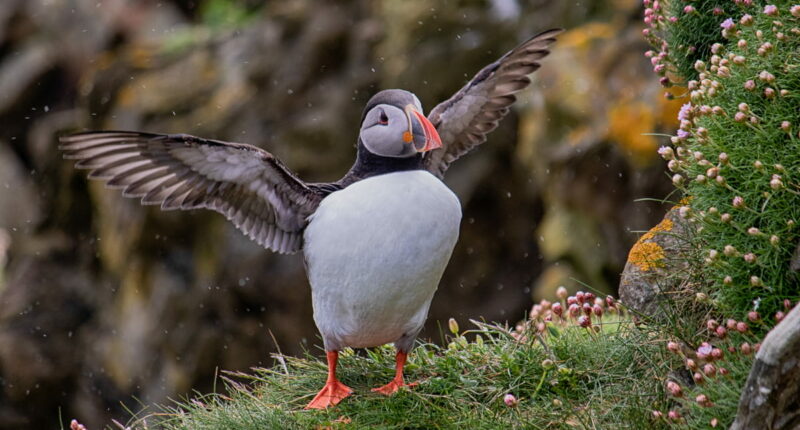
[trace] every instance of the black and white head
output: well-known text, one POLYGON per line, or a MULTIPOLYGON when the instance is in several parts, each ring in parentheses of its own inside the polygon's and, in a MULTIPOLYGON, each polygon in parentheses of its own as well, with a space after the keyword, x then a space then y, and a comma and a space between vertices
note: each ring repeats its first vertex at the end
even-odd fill
POLYGON ((400 158, 405 158, 434 149, 441 147, 442 143, 438 133, 429 120, 423 115, 420 101, 414 94, 403 90, 392 89, 379 92, 370 99, 365 108, 360 134, 360 139, 365 148, 373 154, 385 157, 400 158))

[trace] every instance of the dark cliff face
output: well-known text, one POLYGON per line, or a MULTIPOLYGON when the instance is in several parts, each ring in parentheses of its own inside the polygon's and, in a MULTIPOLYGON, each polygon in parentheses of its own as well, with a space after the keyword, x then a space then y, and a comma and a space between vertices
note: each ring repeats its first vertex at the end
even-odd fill
POLYGON ((272 152, 308 181, 335 181, 353 162, 360 113, 370 96, 382 88, 404 88, 417 93, 427 110, 456 91, 476 71, 531 34, 555 26, 577 27, 544 65, 518 107, 478 151, 453 165, 445 181, 459 194, 464 210, 461 238, 434 302, 423 338, 439 341, 438 322, 451 317, 517 321, 531 304, 532 288, 544 291, 573 277, 601 287, 614 284, 633 236, 625 231, 644 229, 660 217, 659 208, 632 205, 633 198, 662 196, 659 168, 632 156, 625 134, 614 134, 610 111, 618 105, 652 102, 651 131, 657 131, 664 108, 644 77, 628 100, 612 67, 597 71, 590 65, 621 62, 647 68, 625 19, 633 10, 579 10, 557 1, 540 1, 533 10, 508 10, 480 2, 466 5, 393 2, 284 2, 247 10, 223 1, 102 4, 77 0, 58 8, 46 2, 11 0, 0 6, 0 343, 0 428, 54 428, 59 417, 77 417, 92 428, 126 416, 119 402, 138 410, 134 396, 149 403, 212 387, 217 369, 237 370, 273 364, 269 352, 299 353, 320 344, 312 321, 309 291, 300 256, 278 256, 257 247, 213 212, 163 213, 89 182, 57 153, 57 134, 81 128, 180 132, 258 145, 272 152), (610 19, 607 33, 580 27, 580 22, 595 13, 610 19), (591 77, 594 94, 577 91, 591 77), (576 68, 575 59, 589 56, 595 59, 576 68))

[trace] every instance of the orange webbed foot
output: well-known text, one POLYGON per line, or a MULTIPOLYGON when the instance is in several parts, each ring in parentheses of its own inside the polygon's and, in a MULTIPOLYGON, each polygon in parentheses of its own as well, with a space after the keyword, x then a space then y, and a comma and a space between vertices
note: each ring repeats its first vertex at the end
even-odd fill
POLYGON ((325 409, 335 405, 348 396, 353 393, 353 390, 336 380, 327 382, 325 385, 310 403, 304 409, 325 409))
POLYGON ((400 380, 393 380, 386 385, 370 390, 384 395, 391 395, 395 393, 402 387, 411 387, 419 385, 417 382, 407 384, 400 380))

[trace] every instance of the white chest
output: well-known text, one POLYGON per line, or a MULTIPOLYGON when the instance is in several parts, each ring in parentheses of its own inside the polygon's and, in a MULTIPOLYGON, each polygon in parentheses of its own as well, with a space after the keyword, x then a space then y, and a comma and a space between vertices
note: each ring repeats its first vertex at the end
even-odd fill
POLYGON ((305 233, 305 253, 312 290, 315 319, 326 343, 336 348, 343 346, 363 347, 392 342, 411 331, 418 330, 424 322, 431 300, 457 240, 462 210, 457 198, 441 181, 425 171, 410 171, 381 175, 358 182, 327 197, 312 217, 305 233))

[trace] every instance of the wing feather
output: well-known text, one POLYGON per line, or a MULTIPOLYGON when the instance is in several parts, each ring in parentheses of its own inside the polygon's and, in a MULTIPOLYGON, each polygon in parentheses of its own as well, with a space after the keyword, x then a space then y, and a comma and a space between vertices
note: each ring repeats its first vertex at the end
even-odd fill
POLYGON ((90 170, 89 177, 106 181, 110 188, 121 188, 123 196, 138 198, 144 205, 160 205, 163 210, 187 210, 203 208, 220 212, 250 238, 265 247, 283 253, 291 253, 302 249, 302 231, 321 200, 336 188, 326 184, 306 184, 298 178, 270 153, 249 145, 204 139, 188 135, 169 135, 121 131, 100 131, 74 134, 60 139, 65 158, 77 160, 76 167, 90 170))
POLYGON ((474 78, 448 100, 437 105, 430 113, 428 118, 437 129, 443 143, 441 148, 431 151, 426 157, 426 168, 441 179, 451 163, 485 141, 488 133, 494 130, 516 100, 515 94, 528 86, 532 80, 527 76, 540 68, 538 61, 550 54, 548 48, 563 30, 553 29, 538 34, 506 54, 494 63, 490 64, 477 73, 474 78))

